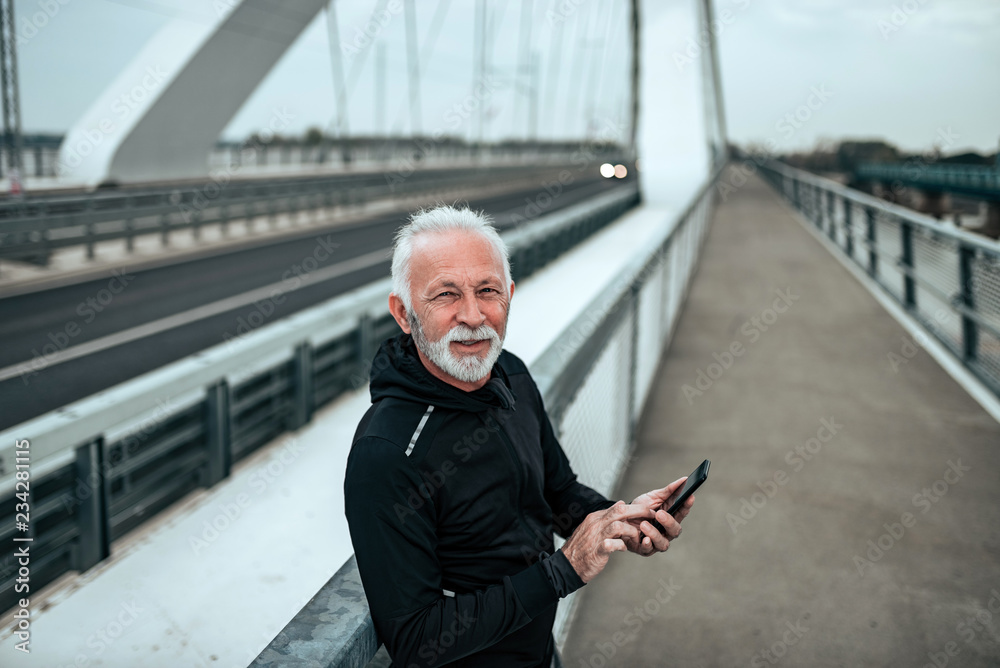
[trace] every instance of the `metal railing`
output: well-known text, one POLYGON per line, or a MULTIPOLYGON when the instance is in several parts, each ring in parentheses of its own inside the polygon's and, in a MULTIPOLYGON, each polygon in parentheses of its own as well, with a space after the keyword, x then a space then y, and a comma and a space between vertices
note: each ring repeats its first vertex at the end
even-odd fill
POLYGON ((860 165, 855 171, 856 179, 889 183, 899 182, 919 187, 958 192, 971 195, 986 196, 992 199, 1000 199, 1000 168, 976 165, 944 164, 929 164, 923 162, 895 164, 872 163, 860 165))
MULTIPOLYGON (((208 156, 209 168, 229 168, 233 166, 257 172, 316 168, 349 169, 361 166, 389 166, 394 163, 419 164, 423 167, 435 164, 453 164, 457 161, 468 160, 484 164, 515 164, 566 163, 580 152, 580 142, 511 141, 499 143, 470 143, 455 137, 353 137, 333 139, 325 138, 315 144, 299 138, 286 138, 264 142, 258 137, 251 137, 242 141, 230 140, 219 141, 208 156)), ((64 135, 23 135, 20 158, 23 166, 22 177, 49 178, 55 183, 60 170, 60 148, 64 135)), ((621 147, 611 144, 590 147, 601 153, 621 153, 621 147)), ((6 148, 0 141, 0 177, 4 174, 8 161, 6 148)))
POLYGON ((381 173, 240 179, 226 172, 201 182, 99 191, 90 194, 50 195, 0 200, 0 258, 33 259, 44 264, 55 249, 85 245, 88 258, 94 258, 95 243, 124 239, 126 250, 133 251, 136 236, 157 234, 166 247, 173 232, 190 229, 197 240, 203 227, 218 224, 223 235, 228 233, 230 223, 265 221, 274 228, 280 216, 291 216, 352 207, 383 200, 402 201, 418 196, 442 198, 456 197, 473 186, 510 187, 518 183, 535 186, 541 177, 558 171, 558 166, 530 167, 480 167, 480 168, 381 173))
POLYGON ((812 174, 773 161, 761 166, 761 172, 782 195, 902 306, 994 393, 1000 395, 1000 243, 982 237, 812 174))
MULTIPOLYGON (((714 177, 701 187, 685 210, 673 220, 665 220, 659 241, 644 249, 613 279, 530 367, 543 396, 550 419, 580 480, 610 497, 629 460, 637 421, 650 389, 659 360, 670 341, 707 231, 714 199, 714 177)), ((299 665, 345 668, 367 666, 380 647, 353 555, 257 657, 252 666, 271 667, 299 665)), ((560 646, 568 631, 576 599, 573 594, 559 606, 554 632, 560 646)), ((386 665, 381 652, 373 664, 386 665)))
MULTIPOLYGON (((84 571, 109 556, 112 542, 195 488, 212 486, 229 475, 232 464, 285 431, 296 429, 309 422, 314 411, 344 391, 367 384, 367 370, 378 343, 399 330, 387 310, 388 278, 294 315, 0 433, 0 557, 0 611, 13 606, 17 567, 13 555, 15 528, 15 442, 24 439, 31 443, 30 526, 33 592, 69 570, 84 571)), ((622 214, 640 199, 635 182, 538 219, 538 233, 529 224, 509 233, 514 276, 521 279, 622 214)))

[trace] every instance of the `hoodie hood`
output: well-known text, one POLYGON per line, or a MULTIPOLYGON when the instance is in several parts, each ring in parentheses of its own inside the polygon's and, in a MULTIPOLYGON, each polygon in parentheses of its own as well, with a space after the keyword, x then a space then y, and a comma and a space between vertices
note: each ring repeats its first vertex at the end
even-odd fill
POLYGON ((370 377, 370 388, 372 403, 390 397, 432 405, 436 407, 471 412, 481 412, 491 408, 514 409, 515 399, 507 374, 502 364, 506 353, 501 354, 493 368, 490 380, 482 388, 467 392, 446 383, 432 375, 424 366, 419 357, 411 335, 402 333, 382 343, 373 360, 370 377))

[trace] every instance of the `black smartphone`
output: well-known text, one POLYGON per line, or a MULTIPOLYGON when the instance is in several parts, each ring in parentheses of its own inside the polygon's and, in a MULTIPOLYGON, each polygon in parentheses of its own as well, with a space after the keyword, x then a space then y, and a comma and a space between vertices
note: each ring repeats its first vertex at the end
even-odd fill
MULTIPOLYGON (((683 504, 707 479, 710 464, 710 460, 704 460, 688 478, 680 493, 674 502, 667 511, 672 516, 680 509, 683 504)), ((648 520, 661 534, 666 534, 665 528, 652 518, 648 520)))

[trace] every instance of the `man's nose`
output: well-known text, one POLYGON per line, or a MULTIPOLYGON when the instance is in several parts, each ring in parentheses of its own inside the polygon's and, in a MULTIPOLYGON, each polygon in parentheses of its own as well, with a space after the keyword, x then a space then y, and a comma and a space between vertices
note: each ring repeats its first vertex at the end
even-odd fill
POLYGON ((482 325, 486 319, 480 308, 479 302, 475 295, 471 294, 463 297, 461 301, 457 317, 458 321, 471 328, 476 328, 482 325))

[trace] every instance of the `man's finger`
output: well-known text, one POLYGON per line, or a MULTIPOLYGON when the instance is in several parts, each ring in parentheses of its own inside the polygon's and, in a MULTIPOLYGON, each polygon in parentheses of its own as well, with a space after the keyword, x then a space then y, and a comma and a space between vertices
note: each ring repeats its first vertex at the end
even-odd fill
POLYGON ((641 541, 641 535, 639 530, 633 525, 624 521, 614 521, 607 527, 606 532, 609 536, 627 538, 637 541, 641 541))
POLYGON ((672 503, 673 498, 687 480, 689 476, 684 476, 666 486, 663 491, 665 492, 665 498, 672 503))
POLYGON ((686 476, 673 482, 662 488, 650 491, 646 495, 652 498, 660 500, 662 502, 666 500, 687 480, 687 476, 686 476))
POLYGON ((603 547, 605 552, 608 553, 619 551, 626 551, 627 548, 623 540, 616 538, 605 538, 603 542, 603 547))
POLYGON ((637 518, 646 518, 650 517, 651 513, 650 509, 646 506, 642 504, 626 504, 619 502, 607 510, 609 517, 614 520, 621 520, 637 518))
POLYGON ((669 547, 669 538, 655 529, 648 521, 644 521, 641 525, 642 530, 655 548, 659 551, 666 551, 669 547))
POLYGON ((668 513, 664 509, 660 509, 655 514, 657 520, 665 530, 666 536, 669 540, 673 540, 679 536, 681 532, 681 526, 678 519, 668 513))

